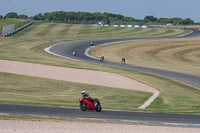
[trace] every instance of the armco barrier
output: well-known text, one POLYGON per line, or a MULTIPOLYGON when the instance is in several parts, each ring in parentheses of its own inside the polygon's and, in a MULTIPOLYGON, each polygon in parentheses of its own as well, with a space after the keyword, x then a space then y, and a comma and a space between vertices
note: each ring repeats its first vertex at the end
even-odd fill
POLYGON ((27 27, 35 23, 42 23, 42 21, 34 21, 32 22, 31 22, 25 25, 20 27, 21 28, 15 29, 15 30, 11 32, 5 33, 1 36, 6 37, 13 35, 27 27))

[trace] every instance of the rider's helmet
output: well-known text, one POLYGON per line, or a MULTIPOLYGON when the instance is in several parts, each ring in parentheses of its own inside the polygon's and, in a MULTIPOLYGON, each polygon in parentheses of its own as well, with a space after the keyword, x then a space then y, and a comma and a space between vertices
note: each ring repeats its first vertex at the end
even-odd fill
POLYGON ((83 95, 87 92, 83 90, 81 93, 83 95))

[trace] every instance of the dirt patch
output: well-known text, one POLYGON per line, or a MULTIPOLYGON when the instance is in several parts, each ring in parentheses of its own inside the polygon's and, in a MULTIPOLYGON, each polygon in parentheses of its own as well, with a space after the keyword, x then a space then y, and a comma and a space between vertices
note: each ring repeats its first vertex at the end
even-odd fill
POLYGON ((42 121, 44 122, 34 121, 27 121, 7 120, 0 120, 0 128, 2 133, 49 133, 79 133, 83 132, 92 133, 131 133, 178 133, 199 133, 200 129, 198 128, 191 128, 171 127, 163 127, 155 126, 135 125, 116 124, 108 123, 96 123, 76 122, 50 122, 42 121))
POLYGON ((1 64, 0 68, 0 72, 4 72, 22 75, 37 77, 44 78, 60 80, 72 82, 76 82, 80 83, 96 85, 103 86, 118 88, 122 88, 131 90, 135 90, 149 92, 158 92, 157 90, 153 88, 124 76, 112 73, 96 71, 87 70, 79 69, 68 68, 52 66, 37 64, 14 61, 0 60, 0 64, 1 64))

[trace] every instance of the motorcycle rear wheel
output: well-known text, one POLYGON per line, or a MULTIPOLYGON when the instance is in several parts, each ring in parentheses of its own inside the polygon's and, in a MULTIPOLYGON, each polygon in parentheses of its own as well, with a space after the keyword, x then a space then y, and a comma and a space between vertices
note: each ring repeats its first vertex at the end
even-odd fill
POLYGON ((87 110, 87 106, 86 103, 82 102, 80 104, 80 108, 82 111, 86 111, 87 110))

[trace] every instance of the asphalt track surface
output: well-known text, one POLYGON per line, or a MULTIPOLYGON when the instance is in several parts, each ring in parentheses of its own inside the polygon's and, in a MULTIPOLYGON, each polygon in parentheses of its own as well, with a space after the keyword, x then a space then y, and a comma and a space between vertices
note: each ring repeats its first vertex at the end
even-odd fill
POLYGON ((36 116, 47 117, 60 118, 79 119, 84 118, 94 120, 116 121, 124 121, 138 123, 161 125, 174 125, 187 126, 191 126, 200 127, 200 115, 196 115, 188 114, 187 115, 183 114, 177 114, 157 113, 147 113, 143 112, 125 111, 119 111, 103 110, 102 112, 88 111, 82 111, 78 108, 70 108, 58 107, 42 106, 26 105, 6 104, 0 104, 0 115, 2 113, 10 115, 25 116, 36 116))
MULTIPOLYGON (((144 123, 150 124, 163 125, 169 125, 196 126, 200 127, 200 115, 188 114, 179 114, 157 113, 147 113, 143 112, 125 111, 121 111, 103 110, 102 112, 88 111, 82 111, 78 108, 68 108, 58 107, 40 106, 26 105, 6 104, 2 103, 0 106, 0 114, 14 115, 27 116, 43 116, 48 117, 65 118, 80 119, 84 118, 89 119, 97 119, 111 121, 124 121, 144 123)), ((195 87, 200 89, 200 76, 198 76, 187 74, 169 71, 164 70, 141 67, 137 66, 125 65, 118 63, 106 62, 106 61, 102 63, 97 59, 86 56, 86 51, 91 47, 90 44, 91 40, 86 40, 88 41, 64 42, 59 44, 53 47, 49 48, 49 51, 55 54, 63 57, 72 59, 82 61, 100 64, 130 69, 150 73, 169 78, 195 87), (78 52, 77 56, 72 56, 72 52, 77 48, 78 52)), ((95 46, 119 41, 130 41, 143 40, 141 39, 108 39, 106 40, 95 40, 95 46)), ((196 30, 192 34, 183 36, 177 38, 185 38, 200 37, 200 31, 196 30)))

